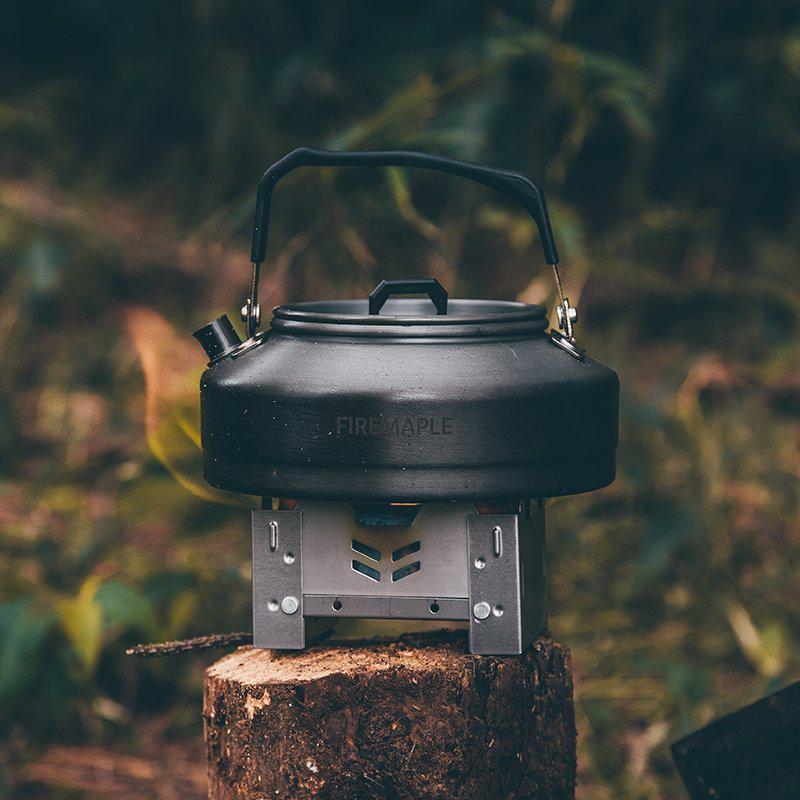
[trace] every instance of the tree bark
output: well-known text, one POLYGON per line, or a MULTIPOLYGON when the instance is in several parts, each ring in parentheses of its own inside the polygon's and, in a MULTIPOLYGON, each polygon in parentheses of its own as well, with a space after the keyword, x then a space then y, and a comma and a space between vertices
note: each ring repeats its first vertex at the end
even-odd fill
POLYGON ((243 647, 208 668, 205 681, 204 722, 209 774, 209 797, 216 800, 324 798, 328 800, 524 800, 570 800, 575 797, 576 743, 569 650, 545 637, 520 657, 471 656, 460 633, 409 636, 398 642, 315 647, 296 653, 280 653, 243 647))

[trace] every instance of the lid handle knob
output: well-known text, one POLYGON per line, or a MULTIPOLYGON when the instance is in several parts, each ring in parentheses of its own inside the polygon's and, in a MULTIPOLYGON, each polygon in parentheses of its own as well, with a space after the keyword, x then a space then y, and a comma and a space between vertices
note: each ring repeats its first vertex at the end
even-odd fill
POLYGON ((447 292, 438 280, 429 277, 418 279, 404 279, 382 280, 369 296, 369 315, 378 315, 386 302, 392 295, 426 294, 434 304, 438 315, 447 315, 448 297, 447 292))

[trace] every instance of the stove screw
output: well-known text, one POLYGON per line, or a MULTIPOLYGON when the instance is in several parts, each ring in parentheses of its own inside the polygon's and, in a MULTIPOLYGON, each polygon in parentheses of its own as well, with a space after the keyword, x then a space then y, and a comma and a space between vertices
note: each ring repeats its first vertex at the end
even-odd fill
POLYGON ((480 620, 484 620, 488 618, 491 612, 491 607, 489 603, 483 601, 476 603, 473 607, 473 614, 476 619, 480 620))
POLYGON ((293 596, 287 596, 282 600, 281 607, 283 612, 289 615, 293 614, 298 611, 299 606, 299 602, 297 598, 293 596))

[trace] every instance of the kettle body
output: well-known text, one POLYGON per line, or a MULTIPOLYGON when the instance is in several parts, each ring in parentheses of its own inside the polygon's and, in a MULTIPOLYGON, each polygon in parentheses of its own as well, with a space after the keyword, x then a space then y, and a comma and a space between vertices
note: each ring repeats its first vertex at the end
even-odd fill
POLYGON ((201 381, 202 435, 205 477, 217 488, 272 497, 402 501, 515 499, 570 494, 601 488, 613 480, 617 440, 619 383, 615 372, 587 356, 574 340, 575 311, 563 296, 556 266, 558 259, 543 194, 531 180, 520 173, 412 152, 342 153, 300 148, 269 167, 259 186, 253 240, 253 288, 243 311, 249 338, 242 343, 225 316, 194 333, 212 360, 201 381), (298 166, 414 166, 448 172, 493 188, 527 208, 537 223, 546 261, 553 266, 560 295, 558 331, 549 331, 544 307, 511 301, 453 300, 433 278, 384 281, 366 299, 305 302, 276 308, 268 330, 259 334, 258 281, 264 255, 272 190, 280 179, 298 166))

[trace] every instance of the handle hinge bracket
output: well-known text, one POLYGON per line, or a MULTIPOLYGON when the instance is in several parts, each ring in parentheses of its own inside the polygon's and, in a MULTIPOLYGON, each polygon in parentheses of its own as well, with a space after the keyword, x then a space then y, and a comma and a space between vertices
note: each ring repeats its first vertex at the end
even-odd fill
POLYGON ((564 294, 557 266, 553 264, 553 270, 559 297, 559 303, 557 307, 557 319, 559 331, 554 329, 550 331, 550 336, 553 343, 579 360, 584 360, 586 353, 585 349, 579 346, 575 340, 574 329, 578 319, 577 309, 570 304, 569 300, 564 294))
POLYGON ((261 317, 261 309, 258 299, 260 268, 260 262, 253 262, 253 270, 250 295, 246 299, 241 309, 241 320, 246 323, 246 329, 248 338, 253 338, 256 334, 260 325, 261 317))

